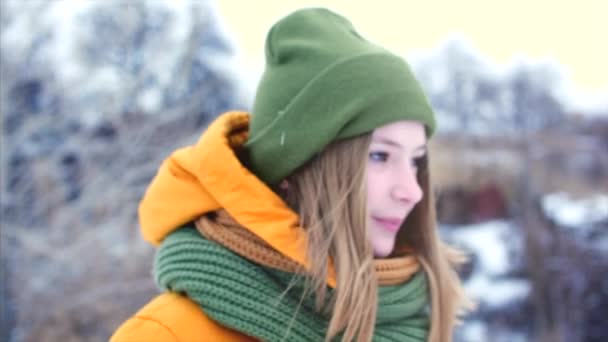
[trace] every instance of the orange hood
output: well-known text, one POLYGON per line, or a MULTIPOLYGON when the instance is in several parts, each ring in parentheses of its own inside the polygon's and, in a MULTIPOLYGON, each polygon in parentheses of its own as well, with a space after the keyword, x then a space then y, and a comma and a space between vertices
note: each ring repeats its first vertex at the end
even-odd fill
MULTIPOLYGON (((240 163, 233 149, 240 146, 248 139, 249 114, 244 112, 229 112, 222 115, 213 122, 195 145, 179 149, 163 162, 140 204, 139 209, 140 224, 144 238, 157 246, 167 235, 181 226, 209 212, 224 209, 239 223, 261 238, 284 255, 306 267, 306 235, 304 229, 299 226, 299 217, 265 184, 240 163)), ((327 280, 331 285, 335 284, 334 276, 327 280)))

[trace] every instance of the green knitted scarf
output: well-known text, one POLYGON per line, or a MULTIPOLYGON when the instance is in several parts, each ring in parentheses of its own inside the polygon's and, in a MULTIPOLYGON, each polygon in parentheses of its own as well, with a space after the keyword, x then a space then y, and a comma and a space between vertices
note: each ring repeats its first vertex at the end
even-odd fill
MULTIPOLYGON (((316 312, 313 295, 303 296, 305 283, 303 277, 255 264, 214 242, 206 239, 193 227, 185 227, 174 232, 165 239, 158 250, 155 259, 154 272, 158 286, 164 290, 183 293, 200 306, 208 316, 223 325, 264 341, 323 341, 330 317, 324 313, 316 312)), ((374 341, 426 341, 429 325, 426 309, 428 305, 426 282, 423 272, 419 271, 406 284, 391 286, 380 286, 376 326, 374 332, 374 341)))

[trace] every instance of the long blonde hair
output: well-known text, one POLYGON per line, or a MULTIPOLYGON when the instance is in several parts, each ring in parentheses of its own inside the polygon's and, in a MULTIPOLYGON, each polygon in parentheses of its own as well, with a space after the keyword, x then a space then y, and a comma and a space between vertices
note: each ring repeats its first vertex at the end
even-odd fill
MULTIPOLYGON (((287 178, 288 189, 275 189, 300 216, 302 226, 307 229, 308 237, 307 255, 311 264, 309 288, 316 296, 316 310, 329 309, 331 314, 326 340, 330 340, 341 332, 344 340, 372 341, 376 319, 378 286, 374 266, 374 255, 366 233, 367 215, 366 163, 371 134, 360 136, 335 142, 326 147, 324 151, 287 178), (333 261, 337 285, 332 297, 326 304, 327 294, 328 257, 333 261)), ((428 166, 425 160, 419 169, 418 180, 424 192, 424 197, 408 216, 398 235, 397 246, 409 246, 416 252, 429 281, 429 291, 431 299, 431 326, 428 340, 434 342, 451 341, 452 332, 458 316, 470 304, 464 293, 454 267, 466 260, 463 254, 441 242, 436 227, 433 193, 431 189, 428 166)))

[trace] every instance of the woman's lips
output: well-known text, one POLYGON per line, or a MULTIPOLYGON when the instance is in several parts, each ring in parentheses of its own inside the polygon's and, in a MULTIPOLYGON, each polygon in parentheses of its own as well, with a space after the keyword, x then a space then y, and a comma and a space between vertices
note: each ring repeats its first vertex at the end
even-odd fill
POLYGON ((397 232, 400 228, 402 221, 403 220, 392 218, 372 217, 372 219, 387 230, 391 231, 392 232, 397 232))

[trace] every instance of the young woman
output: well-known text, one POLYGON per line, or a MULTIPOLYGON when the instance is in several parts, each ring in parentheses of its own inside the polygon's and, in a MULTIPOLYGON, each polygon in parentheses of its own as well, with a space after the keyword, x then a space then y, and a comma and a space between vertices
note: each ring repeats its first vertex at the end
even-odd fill
POLYGON ((386 50, 363 39, 346 19, 326 9, 303 9, 285 17, 271 28, 266 41, 266 68, 257 90, 252 115, 244 112, 226 112, 210 125, 196 145, 177 150, 164 162, 140 204, 140 221, 145 238, 158 246, 153 273, 160 288, 166 290, 122 325, 112 337, 113 342, 140 341, 320 341, 324 340, 389 341, 450 341, 457 317, 468 304, 453 266, 463 261, 462 256, 442 243, 438 237, 428 167, 427 141, 435 129, 434 114, 405 61, 386 50))

